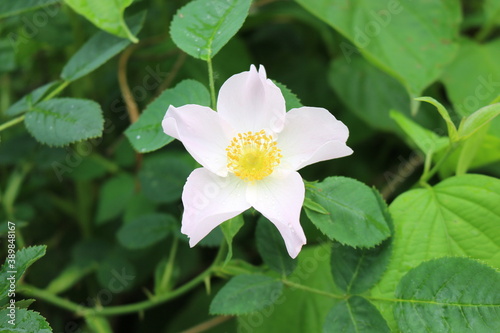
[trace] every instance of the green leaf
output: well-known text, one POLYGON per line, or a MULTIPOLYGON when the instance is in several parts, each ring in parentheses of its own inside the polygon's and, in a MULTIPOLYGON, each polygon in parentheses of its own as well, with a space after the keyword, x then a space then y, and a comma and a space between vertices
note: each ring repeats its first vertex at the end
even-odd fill
POLYGON ((101 224, 114 218, 120 215, 128 205, 130 200, 134 194, 135 180, 130 174, 123 173, 107 180, 100 189, 100 192, 96 216, 96 223, 101 224))
POLYGON ((418 96, 428 86, 440 77, 443 66, 453 59, 457 50, 457 45, 454 41, 458 36, 461 17, 460 1, 429 1, 425 2, 415 1, 360 0, 355 2, 348 0, 331 1, 317 0, 297 0, 303 7, 333 27, 358 47, 354 49, 346 42, 341 43, 340 47, 345 57, 350 58, 353 53, 361 53, 371 62, 400 81, 405 86, 412 96, 418 96))
POLYGON ((500 52, 500 39, 496 39, 488 43, 482 44, 472 41, 463 39, 461 42, 459 51, 454 61, 446 68, 442 78, 447 94, 450 98, 456 112, 461 116, 468 116, 480 108, 490 104, 496 97, 500 95, 500 63, 497 56, 500 52))
MULTIPOLYGON (((400 82, 371 64, 363 58, 359 56, 355 56, 351 59, 343 57, 337 57, 331 62, 328 73, 329 83, 334 89, 341 100, 354 114, 366 122, 369 126, 386 131, 390 131, 394 132, 400 130, 389 117, 389 110, 396 109, 402 112, 406 115, 410 115, 410 99, 406 91, 400 82)), ((421 112, 417 115, 420 117, 426 114, 421 112)))
POLYGON ((424 101, 433 105, 436 107, 439 113, 446 123, 448 131, 448 135, 451 141, 454 142, 458 140, 459 136, 455 125, 451 119, 451 118, 448 112, 444 106, 432 97, 418 97, 420 98, 415 98, 415 100, 420 101, 424 101))
POLYGON ((496 0, 484 0, 483 4, 484 12, 486 16, 486 22, 488 22, 484 24, 489 24, 493 25, 496 24, 500 24, 500 1, 496 0))
POLYGON ((482 127, 489 123, 496 117, 500 114, 500 103, 496 103, 482 108, 478 110, 469 116, 464 119, 459 128, 458 133, 461 139, 465 139, 469 137, 477 131, 482 127))
POLYGON ((11 317, 9 317, 10 309, 4 309, 0 311, 0 328, 2 333, 13 333, 26 332, 49 333, 53 332, 52 329, 44 317, 37 312, 31 310, 23 309, 16 309, 15 314, 15 319, 13 319, 14 325, 10 324, 11 317))
POLYGON ((9 72, 15 69, 16 67, 15 50, 10 40, 5 38, 0 38, 0 73, 9 72))
MULTIPOLYGON (((482 127, 468 138, 462 146, 459 152, 459 156, 458 161, 456 165, 456 175, 461 175, 466 173, 481 147, 482 144, 486 137, 487 133, 489 129, 489 124, 482 127)), ((500 155, 500 150, 499 150, 497 155, 500 155)))
POLYGON ((61 82, 53 81, 38 88, 34 90, 28 94, 24 96, 19 100, 15 103, 10 106, 4 113, 8 116, 14 116, 29 111, 32 107, 34 105, 39 102, 46 93, 61 82))
POLYGON ((101 136, 104 122, 100 105, 90 100, 68 98, 59 98, 45 101, 38 104, 26 113, 25 122, 26 127, 31 134, 40 142, 52 146, 62 146, 79 141, 101 136))
POLYGON ((351 247, 335 243, 332 249, 331 260, 331 265, 332 275, 336 285, 348 294, 359 294, 369 289, 378 282, 388 265, 391 254, 391 240, 389 239, 373 249, 355 249, 351 247))
POLYGON ((400 300, 394 307, 394 314, 397 320, 399 328, 404 332, 421 332, 425 331, 442 332, 500 332, 500 273, 492 268, 469 258, 442 258, 423 263, 410 271, 401 279, 396 291, 396 298, 400 300))
POLYGON ((195 0, 182 7, 176 14, 173 19, 170 28, 170 33, 173 40, 177 46, 191 56, 204 60, 208 60, 214 57, 221 48, 234 36, 244 23, 249 11, 251 0, 195 0))
POLYGON ((51 280, 50 284, 44 289, 53 294, 58 294, 63 292, 69 289, 79 282, 83 278, 95 270, 96 266, 94 263, 88 262, 84 264, 71 264, 66 267, 60 271, 57 277, 51 280))
POLYGON ((386 218, 383 213, 383 207, 380 206, 376 193, 366 185, 353 179, 342 177, 329 177, 323 181, 307 187, 306 196, 326 209, 329 213, 328 215, 316 212, 307 208, 305 210, 311 221, 329 238, 354 247, 372 247, 379 244, 391 234, 386 218))
POLYGON ((280 89, 284 97, 286 104, 286 110, 290 110, 294 108, 299 108, 303 106, 303 105, 298 97, 287 87, 279 82, 273 81, 280 89))
MULTIPOLYGON (((100 31, 91 37, 70 59, 63 68, 60 77, 67 81, 73 81, 86 75, 93 71, 99 67, 126 48, 130 43, 130 41, 102 31, 100 31)), ((140 12, 127 19, 133 33, 136 34, 141 30, 146 14, 145 12, 140 12)))
POLYGON ((123 292, 133 288, 137 277, 136 269, 127 257, 127 253, 121 248, 116 248, 115 250, 104 257, 99 266, 97 272, 97 278, 101 286, 114 294, 123 292))
POLYGON ((11 16, 18 15, 24 12, 34 10, 53 4, 59 3, 61 0, 24 0, 22 1, 4 1, 0 2, 0 18, 11 16))
POLYGON ((162 153, 146 157, 139 175, 142 190, 147 198, 155 202, 173 202, 177 200, 181 197, 183 187, 187 178, 196 165, 188 154, 172 153, 168 153, 162 153))
POLYGON ((359 296, 355 296, 339 303, 332 308, 328 314, 323 329, 323 333, 336 332, 376 333, 391 332, 386 322, 378 310, 369 302, 364 298, 359 296))
POLYGON ((284 290, 282 296, 278 298, 274 304, 268 305, 260 311, 244 316, 238 316, 239 327, 241 332, 263 333, 278 332, 294 333, 321 332, 326 315, 333 306, 338 303, 339 299, 326 296, 330 294, 341 296, 341 292, 337 290, 329 271, 330 253, 330 244, 324 243, 317 246, 305 246, 296 260, 298 263, 296 268, 287 280, 304 287, 319 290, 326 294, 315 294, 294 285, 287 286, 284 290), (296 309, 300 309, 299 314, 296 309))
POLYGON ((449 145, 449 138, 439 136, 433 132, 421 126, 417 123, 408 118, 400 112, 393 110, 390 111, 390 116, 401 128, 405 133, 416 145, 425 155, 429 155, 439 151, 449 145))
MULTIPOLYGON (((500 180, 488 176, 468 174, 449 178, 433 187, 410 190, 396 198, 389 208, 395 227, 392 256, 388 267, 381 280, 372 291, 372 297, 392 298, 396 285, 404 274, 424 261, 445 256, 469 256, 483 261, 495 267, 500 269, 500 233, 496 232, 500 223, 500 180)), ((388 321, 392 310, 383 302, 379 305, 383 310, 383 315, 388 321)))
POLYGON ((40 245, 38 246, 33 246, 21 249, 16 252, 15 258, 11 257, 13 254, 8 254, 5 262, 2 266, 0 272, 0 300, 7 296, 11 281, 6 279, 14 275, 16 283, 22 276, 28 268, 36 261, 45 255, 46 249, 46 245, 40 245))
POLYGON ((184 80, 173 88, 163 91, 161 95, 151 103, 147 107, 142 113, 138 120, 129 127, 125 132, 125 134, 136 151, 143 153, 150 152, 161 148, 174 140, 174 139, 163 132, 162 125, 162 121, 169 106, 172 105, 178 107, 188 104, 195 104, 205 106, 210 106, 210 95, 206 87, 197 81, 193 80, 184 80))
POLYGON ((32 304, 37 301, 34 299, 23 299, 19 301, 16 301, 16 303, 15 303, 17 308, 22 308, 27 309, 32 304))
POLYGON ((117 36, 127 38, 134 43, 138 42, 138 40, 129 29, 123 17, 126 6, 127 8, 134 0, 117 0, 111 1, 89 0, 64 0, 70 7, 78 13, 86 18, 96 26, 101 29, 117 36))
POLYGON ((329 214, 328 210, 327 210, 322 206, 316 202, 312 200, 308 197, 307 196, 304 200, 303 206, 308 209, 314 212, 322 214, 327 215, 329 214))
POLYGON ((217 314, 238 315, 256 311, 273 304, 279 297, 283 290, 283 284, 275 279, 268 276, 253 274, 251 275, 239 275, 231 279, 215 296, 210 306, 210 314, 217 314))
POLYGON ((232 243, 234 237, 238 232, 244 224, 244 219, 241 214, 221 224, 220 227, 228 245, 228 253, 225 260, 226 265, 231 259, 233 254, 232 243))
POLYGON ((267 265, 272 269, 283 275, 288 275, 293 272, 298 262, 290 257, 287 251, 282 237, 278 230, 269 220, 262 216, 257 222, 256 235, 256 243, 258 251, 264 262, 267 265))
POLYGON ((175 218, 169 214, 154 213, 141 216, 127 223, 122 225, 117 234, 117 237, 121 245, 129 249, 139 249, 146 248, 166 238, 175 223, 175 218))

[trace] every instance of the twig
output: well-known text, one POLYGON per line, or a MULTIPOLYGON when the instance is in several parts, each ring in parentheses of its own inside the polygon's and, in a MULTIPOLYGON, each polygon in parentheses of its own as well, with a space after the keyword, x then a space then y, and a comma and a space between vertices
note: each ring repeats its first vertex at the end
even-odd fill
POLYGON ((206 321, 186 330, 181 332, 182 333, 198 333, 203 332, 216 326, 233 318, 233 316, 218 316, 206 321))
POLYGON ((134 44, 127 48, 121 55, 119 59, 118 79, 121 92, 124 99, 129 117, 131 124, 138 120, 139 116, 139 110, 137 104, 134 99, 128 84, 127 77, 127 64, 131 54, 138 48, 138 44, 134 44))

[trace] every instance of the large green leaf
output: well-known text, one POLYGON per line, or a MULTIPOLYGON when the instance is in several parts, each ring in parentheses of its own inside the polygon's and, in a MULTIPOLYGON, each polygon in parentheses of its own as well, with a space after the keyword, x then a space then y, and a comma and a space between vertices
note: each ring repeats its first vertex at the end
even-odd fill
POLYGON ((41 102, 35 106, 26 113, 25 124, 27 129, 39 142, 53 146, 62 146, 79 141, 101 136, 102 134, 104 122, 100 106, 95 102, 88 100, 69 98, 59 98, 41 102))
POLYGON ((336 1, 322 0, 296 0, 306 9, 333 27, 357 46, 357 51, 345 42, 340 45, 345 57, 349 57, 356 52, 360 52, 370 61, 388 73, 400 80, 412 96, 417 96, 430 84, 439 78, 443 67, 453 59, 457 50, 457 45, 454 41, 458 35, 461 18, 461 9, 459 1, 436 1, 432 0, 420 1, 407 1, 403 2, 380 0, 340 0, 336 1))
POLYGON ((0 1, 0 18, 8 17, 9 16, 18 15, 24 12, 37 9, 43 7, 53 4, 59 3, 61 0, 25 0, 21 1, 0 1))
POLYGON ((146 107, 137 121, 130 126, 125 132, 125 134, 136 151, 143 153, 150 152, 158 149, 173 141, 173 138, 164 133, 162 127, 162 121, 170 104, 177 107, 189 104, 195 104, 205 106, 210 106, 210 95, 206 87, 197 81, 193 80, 184 80, 173 88, 163 91, 161 95, 146 107))
POLYGON ((287 281, 293 281, 294 285, 287 286, 284 290, 282 296, 277 299, 274 304, 269 304, 261 310, 248 315, 237 317, 241 332, 263 333, 276 332, 298 333, 311 332, 321 332, 328 312, 340 300, 327 295, 338 295, 342 294, 336 288, 329 271, 330 253, 330 245, 322 244, 318 246, 306 246, 297 258, 297 266, 293 273, 287 277, 287 281), (325 292, 321 295, 313 293, 295 286, 295 284, 325 292))
POLYGON ((146 197, 155 202, 173 202, 181 197, 183 187, 187 178, 195 166, 194 162, 187 154, 171 153, 162 153, 145 158, 142 169, 139 173, 139 177, 142 190, 146 197))
POLYGON ((2 266, 0 272, 0 300, 4 298, 7 294, 12 280, 6 280, 14 274, 16 283, 22 276, 25 273, 26 269, 43 256, 45 255, 46 249, 46 245, 40 245, 38 246, 34 246, 21 249, 16 252, 15 258, 11 258, 11 254, 8 254, 5 262, 2 266), (14 272, 16 273, 9 273, 14 272))
POLYGON ((264 262, 266 264, 272 269, 282 274, 287 275, 293 272, 298 262, 290 257, 286 249, 285 244, 278 230, 269 220, 264 217, 260 217, 257 223, 256 234, 256 243, 258 251, 264 262))
MULTIPOLYGON (((456 112, 461 116, 468 116, 480 108, 488 105, 500 95, 500 63, 497 56, 500 52, 500 39, 497 39, 487 44, 479 44, 473 41, 463 40, 458 54, 454 61, 447 67, 443 75, 442 80, 456 112)), ((490 133, 500 136, 500 118, 493 121, 490 133)))
POLYGON ((137 218, 121 226, 117 234, 119 242, 125 247, 131 249, 140 249, 148 247, 158 242, 166 237, 172 229, 172 227, 175 223, 175 218, 169 214, 153 213, 152 214, 144 215, 137 218))
MULTIPOLYGON (((433 187, 411 190, 401 195, 389 206, 395 226, 395 235, 391 260, 385 274, 372 291, 372 296, 379 297, 392 298, 397 284, 404 274, 424 261, 445 256, 463 255, 482 260, 496 268, 500 268, 500 235, 498 228, 500 221, 500 180, 492 177, 471 174, 449 178, 433 187)), ((376 305, 384 309, 383 314, 389 320, 391 309, 383 302, 376 305)))
POLYGON ((374 333, 379 333, 390 332, 388 325, 378 310, 369 302, 364 298, 359 296, 355 296, 339 303, 333 307, 327 316, 323 330, 324 333, 339 332, 374 333))
POLYGON ((251 2, 251 0, 195 0, 182 7, 173 18, 170 28, 171 37, 177 46, 190 55, 196 58, 207 60, 215 56, 220 49, 232 38, 241 27, 246 19, 251 2))
POLYGON ((31 332, 42 333, 49 333, 53 332, 52 329, 44 317, 37 312, 31 310, 23 309, 16 309, 15 313, 15 317, 13 320, 14 325, 10 324, 11 317, 9 317, 10 311, 9 309, 0 310, 0 332, 5 333, 27 333, 31 332))
POLYGON ((256 311, 268 306, 272 305, 281 294, 283 289, 283 283, 267 276, 254 274, 255 275, 239 275, 231 279, 217 294, 214 298, 210 306, 210 314, 243 314, 256 311))
MULTIPOLYGON (((61 78, 67 81, 73 81, 88 74, 125 49, 131 42, 127 39, 121 38, 102 31, 100 31, 90 38, 70 59, 62 69, 61 78)), ((142 26, 146 12, 141 12, 129 18, 127 22, 131 27, 132 32, 135 34, 139 32, 142 26)))
MULTIPOLYGON (((389 110, 394 109, 401 111, 406 115, 410 115, 410 98, 402 85, 395 79, 371 64, 360 56, 355 56, 350 60, 344 57, 338 57, 331 62, 328 74, 329 83, 334 89, 341 100, 354 113, 370 125, 378 129, 389 131, 397 131, 398 127, 394 123, 389 117, 389 110)), ((425 115, 423 112, 418 115, 425 115)))
POLYGON ((90 0, 63 0, 78 13, 86 18, 96 26, 101 29, 117 36, 127 38, 135 43, 139 41, 129 29, 123 17, 126 6, 127 8, 134 0, 116 0, 112 1, 90 0))
POLYGON ((500 332, 500 273, 494 269, 469 258, 442 258, 423 263, 410 271, 403 277, 396 290, 396 297, 398 301, 394 308, 394 314, 402 332, 500 332))
POLYGON ((364 184, 354 179, 342 177, 330 177, 319 183, 308 185, 306 195, 311 200, 322 206, 329 214, 322 213, 310 209, 306 206, 305 211, 312 222, 329 238, 354 247, 372 247, 379 244, 391 234, 383 209, 377 197, 377 193, 364 184))

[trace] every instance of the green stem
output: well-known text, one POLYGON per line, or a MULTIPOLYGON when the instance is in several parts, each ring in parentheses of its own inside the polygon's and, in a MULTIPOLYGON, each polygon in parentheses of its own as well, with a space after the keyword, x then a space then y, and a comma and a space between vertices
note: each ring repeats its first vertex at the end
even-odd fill
POLYGON ((0 132, 23 121, 24 121, 25 117, 25 115, 22 115, 16 118, 12 119, 11 120, 0 125, 0 132))
POLYGON ((174 238, 170 251, 169 258, 161 279, 159 286, 158 293, 162 293, 168 291, 174 267, 176 254, 177 253, 178 243, 178 238, 174 238))
POLYGON ((57 95, 68 86, 71 82, 69 81, 63 81, 62 83, 43 99, 43 101, 49 100, 56 96, 57 95))
POLYGON ((11 175, 9 179, 8 183, 3 196, 3 205, 6 212, 7 218, 12 221, 14 220, 14 203, 19 192, 22 183, 32 166, 29 164, 25 164, 16 169, 11 175))
POLYGON ((495 25, 493 20, 490 20, 490 21, 483 25, 476 35, 474 37, 479 43, 483 42, 490 34, 494 27, 494 25, 495 25))
POLYGON ((427 172, 425 170, 421 177, 419 181, 419 183, 423 185, 427 184, 427 182, 440 168, 453 151, 456 149, 457 145, 455 144, 451 144, 447 149, 443 156, 442 157, 435 165, 431 170, 427 172))
POLYGON ((209 84, 211 99, 212 108, 215 110, 216 110, 216 100, 215 89, 214 76, 212 62, 210 55, 209 56, 207 62, 208 67, 209 83, 209 84))

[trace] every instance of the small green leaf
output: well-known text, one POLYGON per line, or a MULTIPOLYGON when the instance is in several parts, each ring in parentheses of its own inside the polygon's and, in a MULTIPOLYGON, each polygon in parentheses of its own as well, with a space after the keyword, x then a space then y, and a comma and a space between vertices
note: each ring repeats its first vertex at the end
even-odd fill
POLYGON ((252 275, 239 275, 231 279, 217 294, 214 298, 210 306, 210 313, 215 314, 238 315, 256 311, 271 305, 276 301, 283 291, 283 283, 270 277, 261 275, 254 274, 252 275))
POLYGON ((105 288, 114 294, 120 293, 132 289, 136 280, 137 276, 136 270, 134 266, 127 257, 127 253, 121 248, 115 248, 115 250, 103 258, 98 267, 97 272, 97 278, 101 286, 105 288))
POLYGON ((251 0, 195 0, 182 7, 173 18, 170 28, 170 33, 172 38, 176 45, 191 56, 204 60, 208 60, 214 57, 221 48, 234 36, 244 23, 249 11, 251 0))
MULTIPOLYGON (((64 67, 61 73, 61 78, 67 81, 73 81, 88 74, 102 65, 110 59, 119 53, 129 45, 130 41, 102 31, 100 31, 91 37, 70 59, 64 67)), ((146 14, 145 12, 139 12, 126 20, 131 27, 132 32, 137 33, 141 30, 146 14)))
POLYGON ((151 156, 145 157, 142 169, 139 173, 139 177, 142 189, 146 197, 155 202, 172 202, 178 200, 181 196, 183 187, 187 178, 195 166, 194 162, 187 154, 169 153, 162 153, 151 156))
POLYGON ((7 308, 0 311, 0 332, 5 333, 15 333, 24 332, 49 333, 53 332, 52 329, 44 317, 37 312, 31 310, 23 309, 16 309, 15 314, 13 321, 16 325, 11 325, 8 321, 12 319, 9 316, 11 310, 7 308))
POLYGON ((278 230, 269 220, 264 217, 260 217, 257 223, 256 234, 256 243, 258 251, 266 265, 267 265, 272 269, 283 275, 288 275, 293 272, 298 262, 290 257, 287 251, 282 237, 278 230))
MULTIPOLYGON (((486 126, 482 126, 479 130, 474 132, 464 143, 459 151, 459 156, 458 161, 456 165, 456 175, 460 175, 465 174, 474 160, 484 141, 487 135, 490 126, 487 124, 486 126)), ((497 154, 500 154, 499 150, 497 154)), ((494 154, 489 154, 490 156, 494 154)))
POLYGON ((234 237, 238 232, 244 224, 244 219, 241 214, 221 224, 220 226, 225 239, 228 245, 228 253, 225 260, 226 265, 231 259, 233 254, 232 245, 232 241, 234 237))
POLYGON ((45 255, 46 249, 46 245, 40 245, 38 246, 33 246, 21 249, 16 252, 15 257, 11 254, 7 255, 5 263, 2 266, 0 272, 0 300, 4 298, 7 295, 12 279, 6 280, 12 276, 15 276, 16 283, 22 276, 28 268, 30 266, 36 261, 45 255), (14 273, 8 273, 10 272, 16 272, 14 273))
POLYGON ((323 329, 323 333, 338 332, 374 333, 378 333, 391 332, 385 320, 375 306, 374 306, 364 298, 359 296, 354 296, 335 305, 328 314, 323 329))
POLYGON ((53 81, 38 88, 29 93, 13 104, 5 111, 5 114, 9 116, 13 116, 29 111, 32 107, 34 105, 39 102, 44 95, 56 85, 57 85, 61 82, 53 81))
POLYGON ((426 155, 432 154, 439 151, 449 145, 449 138, 439 136, 433 132, 421 126, 417 123, 408 118, 401 113, 392 109, 390 112, 390 117, 395 120, 408 137, 413 141, 422 152, 426 155))
POLYGON ((458 258, 442 258, 426 262, 411 270, 401 279, 396 291, 396 297, 399 301, 394 305, 394 314, 397 320, 399 328, 404 332, 421 332, 425 331, 442 332, 500 332, 500 273, 493 268, 468 258, 458 258))
POLYGON ((106 181, 100 189, 100 192, 96 216, 96 223, 101 224, 118 216, 128 205, 129 201, 134 194, 135 180, 130 174, 122 173, 106 181))
POLYGON ((138 42, 138 40, 129 29, 123 17, 124 11, 134 0, 117 0, 111 1, 89 0, 64 0, 70 7, 78 13, 86 18, 96 26, 101 29, 117 36, 127 38, 134 43, 138 42))
POLYGON ((458 133, 461 139, 465 139, 469 137, 477 131, 482 127, 489 123, 500 114, 500 103, 489 105, 478 110, 469 116, 464 119, 459 128, 458 133))
POLYGON ((449 138, 453 142, 457 141, 459 138, 457 130, 455 125, 451 119, 451 118, 448 112, 444 106, 432 97, 420 97, 414 99, 418 101, 423 101, 431 104, 435 106, 437 109, 442 118, 445 120, 448 131, 449 138))
POLYGON ((316 202, 312 200, 308 197, 306 197, 304 201, 304 202, 303 206, 308 209, 314 212, 321 214, 327 215, 330 213, 325 208, 316 202))
POLYGON ((378 282, 387 267, 391 253, 391 240, 386 240, 375 248, 369 249, 363 248, 359 249, 355 249, 349 246, 338 244, 333 245, 331 257, 331 265, 332 275, 336 285, 348 294, 359 294, 369 289, 378 282))
POLYGON ((45 101, 38 104, 26 113, 25 122, 26 127, 31 134, 40 142, 52 146, 62 146, 79 141, 101 136, 104 122, 101 108, 98 103, 88 100, 69 98, 59 98, 45 101))
POLYGON ((18 15, 24 12, 34 10, 53 4, 59 3, 61 0, 25 0, 21 1, 0 1, 0 19, 6 17, 11 16, 18 15))
POLYGON ((299 108, 303 106, 303 105, 298 97, 287 87, 285 85, 275 81, 273 81, 280 89, 284 97, 286 104, 286 110, 290 110, 294 108, 299 108))
POLYGON ((154 213, 141 216, 127 223, 122 225, 117 234, 117 237, 121 245, 129 249, 140 249, 148 247, 166 238, 175 223, 175 218, 169 214, 154 213))
POLYGON ((143 153, 154 151, 164 146, 173 141, 173 138, 164 133, 162 127, 162 121, 169 106, 172 105, 178 107, 188 104, 195 104, 205 106, 210 106, 210 96, 209 92, 204 85, 194 80, 184 80, 173 88, 163 91, 161 95, 146 107, 137 121, 130 126, 125 132, 125 134, 136 151, 143 153))
POLYGON ((329 177, 322 182, 315 184, 311 190, 308 186, 306 196, 323 207, 328 211, 328 215, 316 212, 307 208, 305 210, 311 221, 329 238, 354 247, 372 247, 379 244, 391 234, 387 221, 376 195, 371 188, 360 182, 353 179, 342 177, 329 177))

